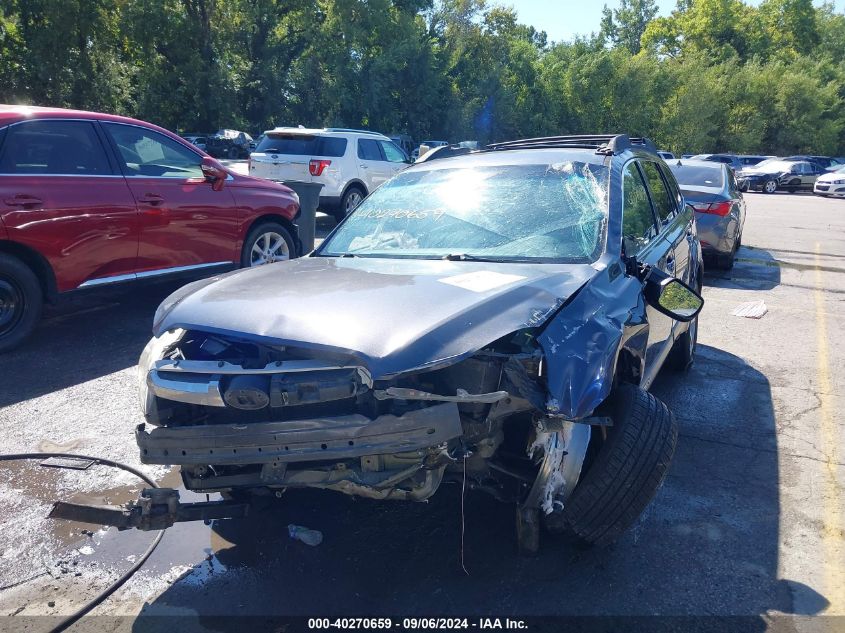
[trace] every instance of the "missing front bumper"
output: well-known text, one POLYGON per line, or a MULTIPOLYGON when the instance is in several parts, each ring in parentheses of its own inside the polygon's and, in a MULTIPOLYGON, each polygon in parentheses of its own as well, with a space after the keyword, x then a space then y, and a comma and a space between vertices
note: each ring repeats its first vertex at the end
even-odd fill
POLYGON ((141 463, 154 464, 205 465, 242 465, 278 462, 287 463, 320 460, 340 460, 371 455, 402 453, 429 448, 461 436, 462 430, 457 404, 445 403, 409 412, 401 416, 383 415, 372 420, 362 415, 355 415, 274 422, 173 427, 148 427, 143 423, 136 428, 136 440, 141 452, 141 463))

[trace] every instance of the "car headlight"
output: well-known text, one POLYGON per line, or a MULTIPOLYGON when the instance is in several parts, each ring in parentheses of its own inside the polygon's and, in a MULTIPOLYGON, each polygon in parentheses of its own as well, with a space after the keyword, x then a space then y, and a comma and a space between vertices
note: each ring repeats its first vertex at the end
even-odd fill
POLYGON ((838 179, 840 180, 835 180, 830 182, 830 184, 836 185, 845 184, 845 179, 838 179))

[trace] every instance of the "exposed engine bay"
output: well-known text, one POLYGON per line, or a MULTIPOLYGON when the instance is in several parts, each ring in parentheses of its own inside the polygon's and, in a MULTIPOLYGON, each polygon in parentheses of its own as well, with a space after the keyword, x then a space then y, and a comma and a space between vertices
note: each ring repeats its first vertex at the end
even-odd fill
POLYGON ((546 415, 543 356, 531 329, 523 329, 492 344, 460 362, 436 369, 402 374, 388 380, 377 380, 353 358, 290 347, 275 346, 197 331, 177 330, 151 342, 140 363, 142 404, 147 421, 135 433, 145 463, 180 464, 185 487, 194 491, 267 492, 293 487, 323 488, 378 499, 425 500, 445 481, 465 478, 469 487, 483 490, 503 501, 519 503, 551 513, 577 484, 591 426, 546 415))

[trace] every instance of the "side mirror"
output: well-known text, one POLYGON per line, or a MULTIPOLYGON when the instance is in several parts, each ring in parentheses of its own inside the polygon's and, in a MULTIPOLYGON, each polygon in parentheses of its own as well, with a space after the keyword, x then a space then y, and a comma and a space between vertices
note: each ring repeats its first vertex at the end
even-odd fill
POLYGON ((228 173, 223 166, 214 159, 210 157, 203 157, 201 165, 201 169, 206 179, 212 183, 212 187, 214 191, 220 191, 222 188, 228 176, 228 173))
POLYGON ((651 269, 645 279, 645 299, 653 307, 662 313, 677 321, 688 322, 694 319, 703 308, 704 300, 696 291, 682 281, 655 269, 651 269))

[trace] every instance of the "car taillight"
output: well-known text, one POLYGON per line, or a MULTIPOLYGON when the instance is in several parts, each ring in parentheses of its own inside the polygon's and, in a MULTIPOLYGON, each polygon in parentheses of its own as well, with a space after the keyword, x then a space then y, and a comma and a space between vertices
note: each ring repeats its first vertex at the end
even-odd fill
POLYGON ((732 201, 723 201, 725 202, 703 203, 692 203, 693 208, 697 211, 703 213, 725 216, 730 213, 732 205, 732 201))
POLYGON ((323 159, 311 159, 309 163, 309 171, 312 176, 321 176, 326 167, 331 166, 331 161, 323 159))

